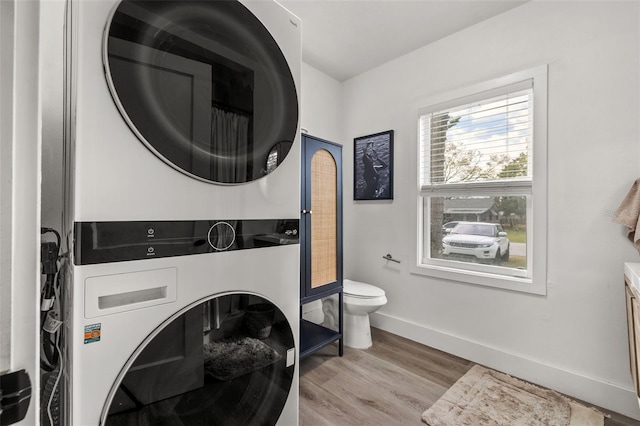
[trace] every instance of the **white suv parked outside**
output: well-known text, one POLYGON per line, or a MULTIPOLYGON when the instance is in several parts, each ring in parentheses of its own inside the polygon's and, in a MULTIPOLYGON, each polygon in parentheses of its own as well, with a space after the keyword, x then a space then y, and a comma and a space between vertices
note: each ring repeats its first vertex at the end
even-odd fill
POLYGON ((510 243, 506 232, 504 232, 500 224, 480 222, 460 222, 442 239, 443 249, 443 255, 447 256, 451 255, 463 257, 471 257, 481 260, 487 260, 498 264, 503 260, 508 262, 509 256, 509 247, 510 243))

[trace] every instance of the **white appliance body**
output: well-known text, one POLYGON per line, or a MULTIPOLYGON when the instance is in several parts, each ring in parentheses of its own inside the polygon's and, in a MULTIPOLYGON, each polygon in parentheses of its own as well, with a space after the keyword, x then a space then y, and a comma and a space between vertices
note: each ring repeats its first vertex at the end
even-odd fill
MULTIPOLYGON (((70 374, 70 416, 65 423, 76 425, 110 424, 104 422, 118 384, 140 350, 144 349, 143 342, 186 309, 205 299, 231 294, 249 294, 261 296, 276 305, 286 316, 297 348, 299 302, 290 297, 298 283, 290 274, 298 268, 298 246, 292 245, 251 250, 239 254, 231 252, 218 254, 173 257, 170 261, 159 259, 84 266, 74 268, 73 284, 72 317, 68 330, 72 340, 69 358, 70 374), (152 300, 127 302, 128 297, 134 297, 137 291, 161 289, 152 300), (86 344, 96 330, 98 340, 86 344), (122 300, 108 304, 109 296, 122 300), (100 309, 101 304, 108 306, 100 309)), ((284 348, 282 361, 294 366, 293 380, 277 424, 282 425, 294 425, 298 423, 298 382, 297 351, 286 353, 290 348, 284 348), (293 361, 283 358, 294 356, 293 361)))
MULTIPOLYGON (((69 198, 75 221, 187 220, 221 218, 240 219, 267 218, 287 218, 299 216, 300 135, 297 131, 288 157, 275 171, 253 182, 233 186, 212 184, 194 179, 170 167, 151 152, 137 137, 123 118, 109 90, 104 61, 105 39, 105 28, 118 2, 93 0, 72 2, 71 15, 71 61, 70 114, 71 126, 69 133, 73 152, 68 165, 72 170, 72 181, 67 183, 75 195, 69 198)), ((278 44, 287 61, 296 87, 300 88, 301 49, 300 20, 273 1, 242 1, 269 31, 278 44)))
MULTIPOLYGON (((295 123, 295 136, 283 162, 272 171, 246 183, 213 183, 178 168, 148 145, 122 109, 122 100, 114 94, 107 56, 109 23, 120 2, 110 1, 69 1, 67 15, 66 165, 65 230, 70 255, 65 270, 65 372, 64 424, 79 425, 109 424, 108 413, 123 379, 149 342, 178 317, 189 311, 201 311, 194 306, 206 301, 233 300, 240 303, 263 301, 274 306, 281 324, 288 324, 292 342, 278 348, 281 368, 292 381, 280 385, 287 392, 276 420, 261 420, 266 424, 295 425, 298 421, 299 247, 297 236, 299 212, 300 152, 299 125, 295 123), (193 234, 184 233, 191 226, 193 234)), ((275 39, 289 67, 299 104, 301 56, 300 20, 272 1, 241 1, 275 39)), ((216 322, 207 333, 220 334, 227 314, 246 314, 244 304, 240 309, 202 313, 202 318, 216 322)), ((256 118, 254 139, 260 136, 261 125, 256 118)), ((147 424, 139 418, 136 424, 147 424)))

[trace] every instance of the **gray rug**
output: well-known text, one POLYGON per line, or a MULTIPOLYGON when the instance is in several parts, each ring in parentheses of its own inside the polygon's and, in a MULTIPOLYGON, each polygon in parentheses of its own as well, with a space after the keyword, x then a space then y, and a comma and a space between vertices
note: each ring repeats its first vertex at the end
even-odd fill
POLYGON ((541 388, 499 372, 476 365, 459 380, 431 407, 422 414, 422 421, 431 426, 604 426, 604 416, 595 410, 576 403, 551 390, 541 388))
POLYGON ((212 342, 204 345, 204 367, 206 373, 219 380, 228 381, 265 367, 281 359, 281 355, 261 340, 249 337, 231 339, 212 342))

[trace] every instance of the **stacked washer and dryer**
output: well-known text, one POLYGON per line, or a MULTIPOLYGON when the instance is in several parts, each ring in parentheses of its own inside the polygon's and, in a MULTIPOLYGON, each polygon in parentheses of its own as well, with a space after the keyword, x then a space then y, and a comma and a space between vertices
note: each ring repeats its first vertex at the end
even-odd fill
POLYGON ((64 294, 64 354, 63 423, 71 425, 123 425, 298 424, 299 211, 300 145, 298 114, 301 55, 301 21, 274 1, 198 0, 68 1, 66 16, 66 158, 65 231, 69 248, 64 294))

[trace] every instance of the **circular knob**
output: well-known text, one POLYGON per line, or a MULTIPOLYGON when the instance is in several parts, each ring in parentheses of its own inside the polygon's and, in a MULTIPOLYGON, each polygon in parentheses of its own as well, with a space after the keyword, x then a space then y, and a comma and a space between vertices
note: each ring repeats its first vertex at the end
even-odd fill
POLYGON ((228 249, 234 244, 236 236, 234 227, 226 222, 218 222, 209 229, 208 236, 208 241, 211 247, 218 251, 223 251, 228 249))

